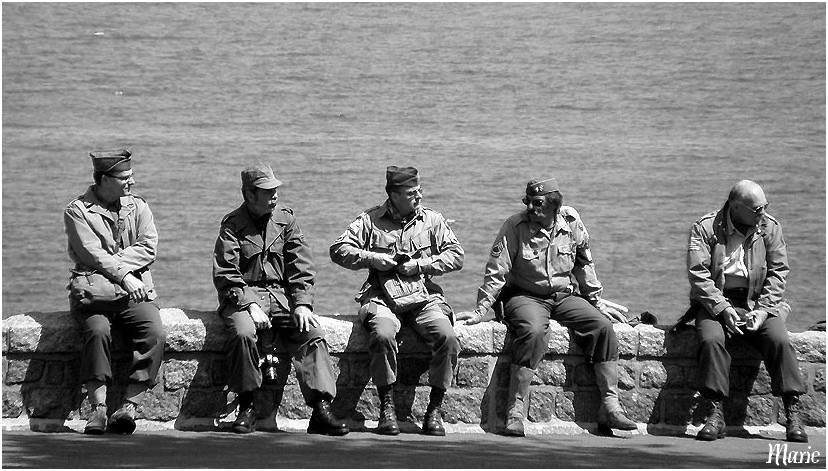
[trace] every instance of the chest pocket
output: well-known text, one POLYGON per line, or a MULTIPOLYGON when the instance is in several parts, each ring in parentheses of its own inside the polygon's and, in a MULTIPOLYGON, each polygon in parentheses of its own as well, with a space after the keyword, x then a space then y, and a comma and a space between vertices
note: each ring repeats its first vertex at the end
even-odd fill
POLYGON ((412 253, 419 253, 418 257, 426 257, 434 255, 437 255, 436 241, 432 240, 431 231, 424 231, 412 238, 410 244, 412 253))
POLYGON ((555 274, 572 272, 570 271, 574 268, 575 254, 576 249, 574 245, 566 241, 552 246, 554 251, 551 255, 551 266, 552 270, 555 274))
POLYGON ((252 242, 244 240, 240 242, 240 251, 242 256, 245 260, 253 258, 257 256, 262 252, 262 248, 258 245, 252 242))
POLYGON ((394 234, 378 230, 372 232, 369 244, 368 250, 384 253, 396 253, 396 248, 397 238, 394 234))

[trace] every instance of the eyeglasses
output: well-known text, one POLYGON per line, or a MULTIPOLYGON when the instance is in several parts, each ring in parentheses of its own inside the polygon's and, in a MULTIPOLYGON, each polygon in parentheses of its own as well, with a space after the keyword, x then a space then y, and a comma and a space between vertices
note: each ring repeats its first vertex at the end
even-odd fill
POLYGON ((754 214, 756 215, 760 214, 765 211, 768 207, 770 203, 768 202, 764 204, 753 208, 749 207, 742 203, 738 203, 742 206, 750 211, 754 214))

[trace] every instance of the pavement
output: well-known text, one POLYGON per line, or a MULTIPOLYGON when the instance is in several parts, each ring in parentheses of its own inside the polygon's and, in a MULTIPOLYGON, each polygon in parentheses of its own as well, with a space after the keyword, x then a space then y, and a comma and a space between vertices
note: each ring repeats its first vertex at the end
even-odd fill
POLYGON ((406 433, 395 437, 380 436, 369 432, 353 432, 343 437, 328 437, 295 432, 260 432, 244 435, 216 431, 196 432, 174 430, 138 431, 131 435, 86 436, 76 431, 50 433, 16 430, 2 432, 2 468, 9 468, 336 468, 362 469, 369 468, 682 468, 826 468, 826 437, 823 430, 821 434, 812 434, 809 444, 787 444, 781 440, 757 436, 729 437, 713 442, 698 442, 691 436, 664 436, 634 433, 620 437, 599 436, 586 433, 575 435, 538 435, 516 438, 483 433, 460 433, 438 438, 406 433), (803 463, 807 452, 810 463, 803 463))

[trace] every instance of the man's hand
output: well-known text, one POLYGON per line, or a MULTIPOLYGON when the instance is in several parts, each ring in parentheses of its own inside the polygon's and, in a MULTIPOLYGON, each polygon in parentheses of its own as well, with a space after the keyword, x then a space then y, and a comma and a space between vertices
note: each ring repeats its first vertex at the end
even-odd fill
POLYGON ((135 302, 145 301, 147 298, 147 291, 146 286, 142 281, 129 272, 122 280, 122 285, 124 289, 128 294, 130 299, 135 302))
POLYGON ((373 253, 371 260, 371 266, 376 269, 380 271, 387 271, 395 268, 397 264, 394 259, 390 254, 382 253, 373 253))
POLYGON ((257 330, 261 330, 266 329, 271 327, 271 323, 268 314, 264 312, 260 306, 256 303, 252 303, 246 308, 257 330))
POLYGON ((477 310, 472 311, 465 311, 461 312, 456 315, 456 320, 461 322, 462 325, 472 325, 480 323, 482 321, 483 315, 477 310))
POLYGON ((747 322, 745 326, 745 330, 754 332, 758 330, 763 324, 766 320, 768 316, 767 312, 763 310, 755 310, 747 313, 747 322))
POLYGON ((307 306, 301 305, 296 307, 292 314, 294 317, 298 325, 301 332, 309 331, 311 327, 317 327, 319 323, 317 316, 307 306))
POLYGON ((736 322, 741 322, 741 318, 735 309, 731 306, 728 306, 721 314, 724 321, 727 331, 733 334, 742 335, 743 333, 739 328, 736 322))
POLYGON ((612 321, 627 324, 628 321, 624 313, 628 310, 623 306, 601 299, 599 299, 595 306, 599 311, 612 321))
POLYGON ((416 260, 409 260, 401 264, 397 265, 397 271, 401 274, 407 276, 416 275, 419 271, 419 267, 416 260))

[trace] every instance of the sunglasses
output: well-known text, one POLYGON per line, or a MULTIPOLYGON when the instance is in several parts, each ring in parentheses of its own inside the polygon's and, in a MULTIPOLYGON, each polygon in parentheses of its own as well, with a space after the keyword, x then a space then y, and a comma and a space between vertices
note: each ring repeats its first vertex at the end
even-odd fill
POLYGON ((738 203, 742 206, 749 210, 754 214, 757 215, 766 210, 768 207, 770 203, 769 202, 762 205, 752 208, 747 206, 742 203, 738 203))
POLYGON ((544 203, 544 199, 531 199, 533 200, 528 200, 527 204, 533 207, 542 207, 544 203))

